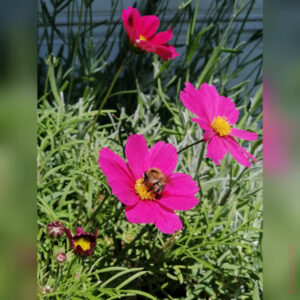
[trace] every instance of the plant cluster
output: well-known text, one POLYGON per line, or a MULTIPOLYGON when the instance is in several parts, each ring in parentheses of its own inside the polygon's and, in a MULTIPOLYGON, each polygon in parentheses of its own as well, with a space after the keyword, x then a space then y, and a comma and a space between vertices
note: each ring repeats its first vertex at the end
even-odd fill
POLYGON ((203 23, 197 22, 200 1, 186 1, 181 3, 171 20, 164 19, 169 1, 146 1, 137 8, 127 7, 118 17, 119 1, 111 1, 111 16, 107 23, 95 25, 92 21, 92 1, 60 1, 41 1, 40 25, 41 29, 40 44, 46 43, 49 56, 39 64, 38 136, 38 293, 41 298, 58 299, 248 299, 262 299, 262 128, 261 54, 253 57, 252 52, 261 42, 261 32, 257 31, 245 41, 243 33, 255 1, 215 1, 207 11, 203 23), (63 33, 54 20, 63 10, 68 12, 68 29, 63 33), (94 26, 106 27, 106 37, 98 45, 93 38, 94 26), (60 49, 54 54, 54 37, 62 41, 60 49), (119 53, 111 60, 111 48, 118 45, 119 53), (185 42, 181 42, 184 23, 187 28, 185 42), (113 20, 124 21, 121 27, 113 20), (75 19, 78 21, 76 32, 73 25, 75 19))

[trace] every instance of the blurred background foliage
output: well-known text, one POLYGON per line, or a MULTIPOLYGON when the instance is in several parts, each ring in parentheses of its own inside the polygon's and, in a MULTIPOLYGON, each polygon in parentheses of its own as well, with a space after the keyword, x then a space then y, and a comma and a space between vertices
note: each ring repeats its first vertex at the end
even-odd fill
POLYGON ((199 23, 200 1, 147 1, 129 2, 143 14, 157 14, 161 22, 159 30, 166 30, 171 25, 174 35, 171 41, 181 56, 165 63, 154 54, 136 55, 124 68, 96 126, 96 131, 92 131, 92 123, 102 100, 117 70, 129 52, 128 41, 121 20, 121 8, 127 8, 122 1, 106 1, 111 15, 100 23, 94 22, 93 1, 81 1, 41 0, 39 4, 38 123, 38 295, 56 299, 113 299, 124 297, 132 299, 262 299, 262 128, 262 31, 258 28, 245 36, 256 1, 211 1, 199 23), (237 127, 258 132, 260 136, 259 140, 251 144, 243 142, 243 146, 258 158, 259 162, 249 169, 242 167, 227 155, 219 168, 204 157, 205 145, 198 144, 179 154, 177 171, 188 173, 198 182, 200 203, 191 211, 179 213, 183 223, 183 231, 173 240, 161 233, 152 225, 129 224, 124 215, 124 209, 111 191, 97 164, 98 152, 102 147, 108 147, 123 157, 125 142, 130 133, 144 134, 149 146, 161 139, 171 143, 180 150, 202 138, 202 131, 190 119, 192 114, 185 109, 179 99, 179 93, 187 80, 199 87, 204 81, 215 85, 220 93, 232 98, 241 113, 237 127), (49 240, 45 231, 46 223, 59 220, 74 231, 78 225, 93 233, 98 227, 99 237, 95 253, 87 260, 77 260, 69 250, 68 242, 63 238, 58 241, 49 240), (59 250, 68 251, 68 261, 60 267, 55 260, 55 252, 59 250), (98 28, 104 28, 100 38, 94 37, 98 28), (168 6, 175 3, 176 8, 167 14, 168 6), (59 14, 64 14, 63 24, 59 14))

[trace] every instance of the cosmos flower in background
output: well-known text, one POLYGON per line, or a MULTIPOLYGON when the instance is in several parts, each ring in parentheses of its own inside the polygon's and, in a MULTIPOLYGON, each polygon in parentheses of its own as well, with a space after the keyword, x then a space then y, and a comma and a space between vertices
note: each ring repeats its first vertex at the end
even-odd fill
POLYGON ((92 254, 94 249, 96 245, 97 233, 97 229, 95 233, 96 234, 85 232, 84 232, 83 228, 77 226, 77 230, 75 235, 73 237, 69 229, 65 228, 65 232, 69 240, 70 244, 73 249, 75 254, 78 255, 84 256, 88 256, 92 254))
POLYGON ((56 222, 52 222, 46 225, 48 226, 46 227, 48 235, 53 238, 58 238, 62 235, 64 234, 64 227, 62 223, 58 221, 54 221, 56 222))
POLYGON ((127 139, 125 150, 126 156, 128 163, 108 148, 102 148, 99 153, 100 156, 98 161, 100 168, 107 177, 108 182, 113 192, 122 203, 126 205, 125 212, 126 218, 132 223, 154 223, 157 228, 164 233, 171 234, 183 227, 180 218, 175 214, 174 210, 187 210, 191 209, 197 205, 199 201, 195 196, 199 189, 195 181, 189 175, 182 173, 173 173, 176 167, 177 161, 177 152, 175 147, 171 143, 158 142, 148 150, 144 135, 132 135, 127 139))
POLYGON ((165 61, 169 59, 173 59, 179 55, 175 50, 175 48, 167 43, 173 36, 171 26, 168 31, 158 32, 160 33, 155 34, 159 26, 160 22, 157 16, 151 15, 141 16, 139 12, 136 8, 129 7, 125 10, 123 10, 122 14, 123 24, 131 43, 134 47, 136 49, 143 51, 150 52, 154 53, 158 55, 165 61))
POLYGON ((255 133, 231 127, 238 121, 239 112, 235 107, 234 103, 231 99, 219 95, 215 87, 204 83, 201 85, 199 90, 194 87, 191 83, 187 82, 184 91, 180 91, 180 98, 187 109, 194 113, 198 117, 191 120, 195 122, 205 131, 203 138, 204 142, 208 141, 206 157, 211 158, 217 166, 228 151, 239 163, 247 167, 251 166, 250 158, 255 162, 258 160, 245 150, 234 138, 235 137, 249 141, 256 141, 259 136, 255 133))

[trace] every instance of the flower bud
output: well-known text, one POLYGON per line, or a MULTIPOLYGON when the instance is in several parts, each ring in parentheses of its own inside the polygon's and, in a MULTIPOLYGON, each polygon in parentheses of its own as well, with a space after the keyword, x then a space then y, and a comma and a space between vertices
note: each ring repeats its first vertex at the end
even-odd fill
POLYGON ((61 222, 57 221, 55 222, 50 223, 47 225, 47 229, 48 235, 54 238, 57 238, 64 234, 64 227, 61 222))
POLYGON ((48 284, 47 286, 45 286, 41 287, 41 292, 43 295, 51 293, 53 290, 48 284))
POLYGON ((66 254, 63 252, 58 252, 55 257, 56 257, 56 260, 60 263, 64 263, 66 259, 66 254))

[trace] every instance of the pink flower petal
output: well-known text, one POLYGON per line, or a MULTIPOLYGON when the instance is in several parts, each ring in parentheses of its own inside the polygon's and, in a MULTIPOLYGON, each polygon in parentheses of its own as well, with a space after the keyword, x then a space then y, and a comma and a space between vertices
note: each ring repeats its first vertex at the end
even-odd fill
POLYGON ((124 160, 108 148, 102 148, 99 152, 99 156, 98 163, 100 168, 105 175, 110 179, 112 179, 120 182, 120 183, 129 187, 132 186, 132 182, 135 181, 133 176, 128 168, 128 167, 124 160))
POLYGON ((177 53, 174 47, 173 46, 166 44, 167 45, 168 45, 169 50, 172 52, 172 56, 171 59, 173 59, 178 56, 179 56, 179 55, 178 51, 177 53))
POLYGON ((207 130, 211 129, 211 127, 207 120, 207 119, 202 118, 198 117, 199 118, 192 118, 191 121, 198 123, 201 128, 205 130, 207 130))
POLYGON ((196 181, 192 179, 193 178, 189 175, 184 173, 174 173, 169 176, 169 181, 166 186, 165 190, 168 194, 173 195, 192 195, 196 194, 199 190, 199 188, 196 181))
POLYGON ((225 143, 224 142, 224 138, 223 138, 216 135, 208 142, 207 148, 207 152, 206 157, 211 158, 214 162, 217 165, 221 164, 219 163, 220 159, 222 161, 224 157, 224 156, 227 152, 227 147, 225 143))
POLYGON ((231 125, 236 123, 238 119, 239 113, 239 112, 235 107, 235 105, 233 101, 229 98, 227 98, 223 96, 219 96, 219 108, 218 115, 221 116, 225 116, 227 120, 231 125))
POLYGON ((77 228, 75 236, 80 235, 84 233, 84 229, 81 227, 77 227, 77 228))
POLYGON ((154 53, 158 55, 165 61, 166 61, 169 59, 173 59, 180 54, 176 52, 174 47, 167 44, 159 45, 152 43, 152 40, 148 41, 145 41, 141 40, 140 42, 139 40, 138 46, 145 51, 154 53))
POLYGON ((150 38, 154 35, 156 31, 159 26, 160 22, 157 16, 153 15, 149 15, 147 16, 142 16, 140 20, 140 28, 139 33, 148 39, 150 38))
MULTIPOLYGON (((233 101, 229 98, 224 97, 219 95, 217 90, 216 90, 215 86, 211 86, 206 83, 203 83, 198 91, 192 84, 186 82, 186 88, 180 92, 180 98, 184 105, 192 112, 200 118, 202 124, 204 124, 202 128, 205 129, 204 126, 210 126, 212 122, 214 117, 220 116, 224 116, 230 124, 234 124, 238 120, 239 112, 235 107, 233 101), (207 125, 205 123, 206 120, 207 125)), ((196 121, 195 119, 192 121, 196 121)))
POLYGON ((160 169, 165 175, 169 175, 173 172, 176 167, 177 161, 177 151, 175 147, 171 144, 160 141, 155 144, 150 148, 149 153, 149 163, 150 167, 152 167, 160 169))
POLYGON ((205 83, 201 84, 201 85, 199 90, 197 90, 198 96, 201 102, 208 119, 212 122, 213 118, 217 116, 218 115, 219 105, 219 95, 214 85, 210 86, 209 84, 205 83))
POLYGON ((205 120, 207 124, 211 124, 212 120, 211 116, 211 112, 208 106, 210 102, 206 98, 203 92, 199 92, 191 83, 187 82, 184 91, 180 91, 180 98, 183 103, 187 109, 194 113, 196 115, 203 121, 205 120))
POLYGON ((251 162, 248 160, 251 159, 255 162, 257 162, 257 159, 254 157, 243 148, 235 139, 230 136, 229 136, 225 138, 224 139, 229 151, 234 158, 241 164, 247 167, 249 167, 251 166, 251 162))
POLYGON ((118 182, 113 182, 109 181, 109 184, 112 188, 112 192, 123 204, 128 205, 135 205, 139 200, 139 198, 135 191, 134 186, 134 182, 131 188, 126 187, 119 185, 118 187, 118 182))
POLYGON ((171 210, 167 209, 160 205, 154 202, 154 203, 157 207, 157 218, 155 224, 158 229, 164 233, 168 234, 172 234, 176 231, 181 230, 182 226, 182 224, 180 218, 171 210))
POLYGON ((128 35, 130 39, 130 40, 134 42, 136 39, 138 34, 137 29, 139 28, 140 24, 140 19, 141 19, 139 11, 135 8, 130 7, 129 6, 127 10, 123 10, 122 14, 123 24, 128 35))
POLYGON ((143 174, 149 169, 149 158, 147 145, 145 139, 143 135, 135 135, 131 134, 127 140, 125 148, 125 151, 128 163, 130 167, 130 168, 134 174, 136 179, 142 178, 143 174))
POLYGON ((180 173, 174 173, 169 177, 171 182, 167 184, 161 199, 157 200, 159 204, 161 204, 170 209, 179 210, 187 210, 191 209, 197 205, 199 201, 194 195, 199 191, 197 184, 192 178, 192 177, 186 174, 180 173))
POLYGON ((257 140, 258 136, 257 133, 247 131, 235 128, 232 128, 230 134, 230 135, 244 140, 253 141, 257 140))
POLYGON ((207 129, 209 130, 206 130, 203 136, 203 138, 204 142, 205 142, 211 139, 215 136, 216 136, 216 135, 215 131, 211 128, 207 129))
POLYGON ((165 31, 157 33, 151 40, 151 43, 156 44, 164 44, 168 42, 173 36, 171 26, 168 31, 165 31))
POLYGON ((167 208, 172 210, 176 210, 185 211, 193 208, 199 203, 199 199, 192 195, 172 195, 165 193, 164 194, 161 199, 157 200, 160 204, 167 208))
POLYGON ((67 237, 72 248, 74 248, 74 246, 73 237, 69 229, 65 228, 64 229, 65 234, 66 232, 67 237))
POLYGON ((102 171, 106 176, 109 184, 112 189, 112 193, 123 203, 127 205, 133 205, 137 202, 138 198, 136 195, 134 188, 135 181, 136 181, 133 175, 128 168, 128 167, 124 160, 108 148, 102 148, 99 153, 99 161, 98 159, 99 166, 102 171))
POLYGON ((158 55, 165 61, 166 61, 169 59, 173 59, 180 54, 176 52, 174 47, 167 44, 163 44, 165 45, 153 45, 154 49, 154 50, 150 52, 152 52, 158 55))
POLYGON ((158 55, 165 61, 166 61, 169 59, 173 59, 180 54, 176 52, 174 47, 167 44, 159 45, 154 44, 150 39, 150 41, 146 41, 140 40, 137 46, 145 51, 154 53, 158 55))
POLYGON ((155 223, 155 222, 157 218, 157 206, 153 203, 155 202, 139 200, 135 206, 126 206, 125 211, 126 216, 127 220, 131 222, 132 223, 155 223))
POLYGON ((177 53, 174 47, 170 45, 166 44, 164 45, 168 46, 169 51, 171 52, 171 56, 166 59, 166 60, 170 59, 174 59, 175 57, 179 56, 179 55, 178 51, 177 53))

